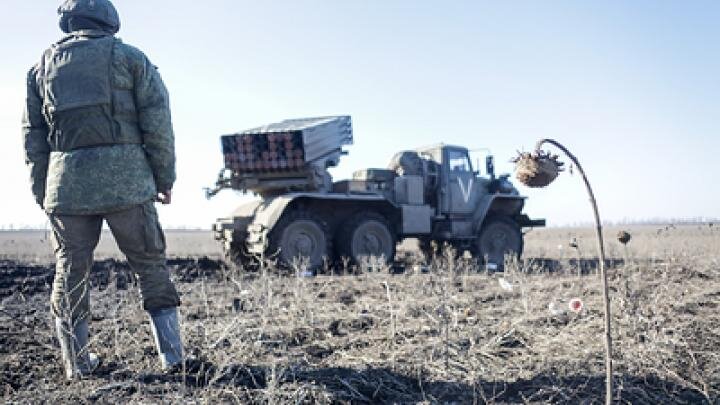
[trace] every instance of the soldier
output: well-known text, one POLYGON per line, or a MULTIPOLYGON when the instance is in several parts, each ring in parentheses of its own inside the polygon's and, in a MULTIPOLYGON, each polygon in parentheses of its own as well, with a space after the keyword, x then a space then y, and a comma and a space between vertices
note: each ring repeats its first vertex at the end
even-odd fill
POLYGON ((57 262, 51 300, 66 376, 70 379, 93 373, 100 360, 87 350, 89 307, 88 276, 104 220, 106 221, 117 243, 139 280, 144 309, 149 315, 163 370, 172 370, 182 363, 183 353, 177 314, 179 296, 169 276, 165 261, 165 241, 153 201, 169 204, 175 176, 174 138, 167 91, 156 68, 141 51, 113 37, 121 27, 117 12, 110 0, 65 0, 58 9, 60 29, 67 35, 44 52, 40 62, 31 69, 27 78, 27 95, 23 121, 23 132, 26 162, 31 172, 32 191, 38 204, 47 212, 53 232, 52 239, 57 262))

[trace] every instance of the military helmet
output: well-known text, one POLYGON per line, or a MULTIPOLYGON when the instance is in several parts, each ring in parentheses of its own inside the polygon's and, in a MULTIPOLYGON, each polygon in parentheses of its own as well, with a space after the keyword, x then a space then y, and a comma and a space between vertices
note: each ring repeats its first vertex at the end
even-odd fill
POLYGON ((58 14, 60 18, 59 25, 63 32, 68 33, 72 31, 70 27, 69 20, 74 17, 88 19, 104 27, 113 34, 117 33, 120 28, 120 21, 118 13, 116 9, 110 0, 64 0, 58 9, 58 14))

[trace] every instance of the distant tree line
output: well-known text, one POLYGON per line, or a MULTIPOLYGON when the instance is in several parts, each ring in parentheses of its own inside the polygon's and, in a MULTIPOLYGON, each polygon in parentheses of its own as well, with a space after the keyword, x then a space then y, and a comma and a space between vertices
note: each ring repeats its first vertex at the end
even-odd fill
POLYGON ((650 225, 654 226, 665 225, 697 225, 720 224, 720 218, 702 217, 680 218, 659 218, 655 218, 643 219, 639 220, 633 219, 625 219, 621 221, 606 221, 607 226, 635 225, 650 225))
MULTIPOLYGON (((606 220, 602 222, 604 226, 612 227, 633 226, 664 226, 671 225, 680 226, 684 225, 689 226, 701 226, 713 224, 714 225, 720 226, 720 218, 716 217, 702 217, 680 218, 669 218, 653 217, 655 218, 637 219, 625 218, 621 220, 606 220)), ((595 225, 591 222, 576 222, 557 225, 558 224, 548 223, 549 227, 590 227, 595 225)))

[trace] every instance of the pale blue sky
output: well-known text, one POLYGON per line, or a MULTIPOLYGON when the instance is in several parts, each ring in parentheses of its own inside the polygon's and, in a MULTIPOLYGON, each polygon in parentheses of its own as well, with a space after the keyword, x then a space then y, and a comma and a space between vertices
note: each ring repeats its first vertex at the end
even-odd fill
MULTIPOLYGON (((212 184, 221 165, 218 135, 288 118, 337 114, 352 114, 356 140, 334 175, 344 178, 360 167, 385 167, 395 151, 440 142, 491 148, 501 172, 513 170, 508 161, 518 148, 528 150, 539 137, 553 137, 567 145, 580 159, 594 186, 603 219, 612 220, 676 217, 720 216, 720 187, 716 185, 720 167, 720 1, 493 1, 252 1, 116 0, 123 24, 119 37, 145 51, 159 68, 170 91, 177 142, 178 172, 174 205, 161 208, 161 221, 167 226, 207 226, 248 197, 227 191, 207 202, 201 188, 212 184)), ((43 225, 46 220, 31 198, 21 151, 20 128, 25 73, 50 43, 60 37, 55 10, 57 1, 4 0, 0 21, 0 162, 4 188, 0 224, 43 225)), ((554 225, 591 221, 590 209, 579 179, 565 174, 547 190, 519 189, 530 198, 526 210, 532 217, 545 217, 554 225)))

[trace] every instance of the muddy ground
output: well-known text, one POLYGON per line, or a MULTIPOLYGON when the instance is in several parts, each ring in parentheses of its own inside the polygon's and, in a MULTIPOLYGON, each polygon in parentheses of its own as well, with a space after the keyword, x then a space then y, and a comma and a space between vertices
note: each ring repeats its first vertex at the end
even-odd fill
MULTIPOLYGON (((542 260, 529 256, 503 273, 488 273, 472 262, 439 255, 419 267, 420 258, 410 259, 401 273, 361 271, 304 278, 300 268, 296 274, 280 275, 272 268, 250 273, 230 268, 213 258, 170 259, 169 266, 182 294, 182 327, 189 354, 203 367, 177 375, 163 375, 159 370, 146 315, 142 310, 136 284, 126 263, 115 259, 97 260, 92 272, 92 349, 104 359, 95 376, 69 384, 63 377, 47 304, 53 275, 52 266, 7 260, 0 262, 0 394, 6 403, 64 402, 85 403, 147 402, 324 403, 602 403, 604 395, 602 293, 591 254, 586 260, 576 252, 547 254, 567 237, 556 233, 530 237, 529 253, 545 253, 542 260), (585 307, 578 313, 567 310, 570 298, 581 298, 585 307), (578 257, 583 271, 578 276, 578 257)), ((667 247, 648 232, 646 246, 615 246, 611 272, 616 400, 623 403, 720 403, 720 318, 717 307, 720 296, 719 233, 683 234, 666 239, 667 247), (680 249, 689 239, 693 246, 680 249)))

